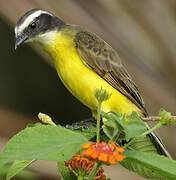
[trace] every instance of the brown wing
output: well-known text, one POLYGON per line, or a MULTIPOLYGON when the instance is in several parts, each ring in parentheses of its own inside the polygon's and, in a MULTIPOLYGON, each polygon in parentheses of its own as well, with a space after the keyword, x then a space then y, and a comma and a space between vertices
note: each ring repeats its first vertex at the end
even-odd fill
POLYGON ((126 96, 135 104, 140 108, 144 115, 148 114, 147 113, 145 109, 144 103, 134 82, 133 82, 131 77, 126 70, 122 64, 120 58, 114 49, 104 41, 100 38, 94 34, 86 31, 82 31, 78 32, 75 38, 76 49, 84 61, 99 75, 104 79, 111 85, 116 89, 126 96))
MULTIPOLYGON (((81 31, 76 34, 75 40, 76 48, 78 52, 87 65, 89 65, 93 70, 110 84, 116 89, 126 96, 135 104, 139 107, 146 117, 147 113, 145 109, 144 103, 135 84, 132 80, 131 76, 130 76, 122 64, 120 58, 114 49, 104 41, 100 38, 95 35, 95 34, 85 31, 81 31)), ((170 158, 171 158, 170 154, 169 154, 158 136, 153 132, 150 135, 153 141, 157 148, 159 153, 169 157, 170 158)), ((149 128, 147 124, 145 125, 149 128)))

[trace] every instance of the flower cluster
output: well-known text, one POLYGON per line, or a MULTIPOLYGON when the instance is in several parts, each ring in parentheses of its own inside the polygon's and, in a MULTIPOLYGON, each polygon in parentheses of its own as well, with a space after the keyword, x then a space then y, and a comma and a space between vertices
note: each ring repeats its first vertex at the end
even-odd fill
POLYGON ((82 155, 92 160, 99 161, 104 163, 108 165, 112 164, 116 164, 117 161, 121 162, 126 156, 122 155, 122 153, 124 150, 123 148, 116 146, 114 142, 111 141, 107 144, 106 142, 96 143, 91 143, 93 142, 87 143, 85 143, 81 146, 85 149, 82 153, 82 155))
POLYGON ((110 98, 111 94, 107 94, 109 93, 104 89, 100 88, 102 89, 96 89, 95 94, 95 96, 98 101, 98 102, 102 102, 108 100, 110 98))
MULTIPOLYGON (((72 173, 77 177, 79 176, 84 177, 88 177, 88 176, 95 164, 95 162, 90 160, 86 158, 81 155, 76 154, 72 159, 67 162, 65 162, 65 166, 67 166, 72 173)), ((96 180, 105 180, 106 178, 107 177, 103 174, 104 172, 105 171, 101 168, 99 168, 99 170, 95 177, 93 178, 96 180)))

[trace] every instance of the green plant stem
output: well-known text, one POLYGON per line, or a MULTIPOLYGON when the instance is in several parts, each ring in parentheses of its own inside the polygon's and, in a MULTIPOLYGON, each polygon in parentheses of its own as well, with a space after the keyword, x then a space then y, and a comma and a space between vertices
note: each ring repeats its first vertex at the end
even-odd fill
POLYGON ((149 134, 154 131, 158 129, 162 126, 163 126, 162 122, 160 122, 157 124, 152 128, 147 131, 138 137, 142 136, 140 137, 144 137, 148 134, 149 134))
POLYGON ((84 177, 80 176, 79 175, 77 180, 84 180, 84 177))
POLYGON ((97 113, 97 139, 96 140, 99 144, 100 140, 100 118, 101 118, 100 114, 101 106, 102 102, 98 102, 97 113))
POLYGON ((123 146, 124 150, 126 148, 135 142, 136 139, 145 137, 145 136, 158 129, 162 126, 163 126, 162 122, 160 122, 157 124, 152 128, 147 131, 141 135, 137 137, 136 137, 130 141, 130 142, 123 146))
POLYGON ((93 168, 91 172, 88 177, 88 180, 94 180, 94 178, 98 172, 101 165, 101 163, 100 162, 96 162, 96 163, 93 168))

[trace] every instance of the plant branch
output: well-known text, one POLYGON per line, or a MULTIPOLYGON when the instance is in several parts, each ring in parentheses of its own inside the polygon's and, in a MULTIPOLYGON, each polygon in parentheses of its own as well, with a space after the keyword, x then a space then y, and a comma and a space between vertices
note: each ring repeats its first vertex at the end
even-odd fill
POLYGON ((161 117, 159 116, 152 116, 148 117, 142 117, 140 118, 144 121, 148 121, 146 122, 151 121, 160 121, 161 117))
MULTIPOLYGON (((142 120, 147 122, 152 121, 160 121, 161 120, 161 116, 152 116, 148 117, 141 117, 142 120)), ((172 118, 172 124, 176 124, 176 116, 171 116, 172 118)))

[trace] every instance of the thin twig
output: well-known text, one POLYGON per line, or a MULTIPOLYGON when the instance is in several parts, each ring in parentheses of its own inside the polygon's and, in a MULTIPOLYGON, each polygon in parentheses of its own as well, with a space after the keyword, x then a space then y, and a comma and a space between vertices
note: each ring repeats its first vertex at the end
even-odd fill
MULTIPOLYGON (((144 117, 140 118, 144 121, 148 121, 146 122, 151 121, 160 121, 160 118, 162 117, 158 116, 151 116, 149 117, 144 117)), ((175 120, 176 122, 176 116, 172 116, 173 120, 175 120)))

